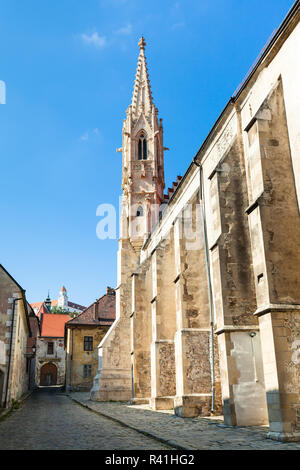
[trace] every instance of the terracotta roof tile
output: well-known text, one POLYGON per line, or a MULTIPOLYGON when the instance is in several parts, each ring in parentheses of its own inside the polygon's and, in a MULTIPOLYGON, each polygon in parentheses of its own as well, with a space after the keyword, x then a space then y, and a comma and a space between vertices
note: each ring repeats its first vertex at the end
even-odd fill
POLYGON ((114 322, 116 315, 116 305, 115 290, 107 288, 108 293, 103 296, 95 302, 88 307, 85 311, 73 319, 68 321, 67 326, 76 324, 95 325, 110 325, 114 322))
POLYGON ((42 315, 41 324, 41 337, 64 337, 64 331, 65 323, 69 321, 70 319, 69 315, 65 314, 54 314, 46 313, 42 315))
POLYGON ((83 310, 87 308, 79 304, 68 301, 68 305, 69 307, 81 310, 83 310))
MULTIPOLYGON (((68 302, 68 306, 72 308, 78 309, 79 310, 83 310, 87 308, 79 304, 71 302, 68 302)), ((32 308, 35 308, 40 309, 44 302, 38 302, 36 303, 32 303, 30 304, 32 308)), ((57 306, 58 300, 51 300, 51 307, 53 307, 57 306)))
POLYGON ((42 303, 42 304, 37 314, 40 316, 42 314, 46 313, 50 313, 50 312, 45 304, 46 303, 42 303))
MULTIPOLYGON (((40 309, 41 307, 44 303, 44 301, 42 302, 32 303, 30 304, 32 308, 36 308, 40 309)), ((56 300, 52 300, 51 303, 51 307, 52 307, 56 306, 58 301, 56 300)))

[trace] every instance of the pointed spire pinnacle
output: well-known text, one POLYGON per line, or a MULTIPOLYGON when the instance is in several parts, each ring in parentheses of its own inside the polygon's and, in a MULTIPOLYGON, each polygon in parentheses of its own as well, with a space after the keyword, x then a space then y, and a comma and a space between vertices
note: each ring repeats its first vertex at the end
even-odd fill
POLYGON ((138 44, 140 48, 140 50, 145 50, 146 43, 144 38, 143 35, 140 39, 138 44))
POLYGON ((50 292, 48 289, 48 296, 45 301, 44 303, 50 313, 51 307, 51 301, 50 296, 50 292))
POLYGON ((138 44, 140 49, 140 54, 139 54, 137 70, 135 79, 133 95, 132 102, 132 107, 133 113, 137 114, 143 110, 147 115, 152 111, 153 101, 150 83, 147 65, 145 54, 145 50, 146 42, 144 37, 141 37, 138 44))

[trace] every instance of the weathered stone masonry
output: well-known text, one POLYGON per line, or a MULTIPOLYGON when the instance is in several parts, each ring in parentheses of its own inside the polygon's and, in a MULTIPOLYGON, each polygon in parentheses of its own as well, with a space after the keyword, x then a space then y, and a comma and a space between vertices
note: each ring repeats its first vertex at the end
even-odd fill
POLYGON ((285 441, 300 440, 300 228, 299 207, 300 185, 300 87, 300 66, 298 56, 300 48, 300 2, 297 1, 260 58, 256 66, 227 105, 183 177, 164 195, 162 124, 157 121, 157 110, 153 104, 144 54, 145 42, 141 41, 141 49, 132 105, 128 109, 123 131, 123 208, 118 270, 119 274, 119 318, 99 346, 103 359, 103 370, 98 399, 132 399, 136 402, 149 402, 154 409, 174 409, 179 416, 205 416, 223 410, 225 422, 230 425, 270 425, 269 437, 285 441), (149 225, 149 202, 168 203, 156 225, 149 225), (139 160, 138 144, 141 131, 149 143, 146 168, 139 160), (145 233, 138 238, 133 238, 133 225, 142 222, 141 215, 146 218, 145 233), (143 211, 132 211, 132 201, 142 207, 143 211), (119 390, 112 384, 117 376, 119 381, 119 390))

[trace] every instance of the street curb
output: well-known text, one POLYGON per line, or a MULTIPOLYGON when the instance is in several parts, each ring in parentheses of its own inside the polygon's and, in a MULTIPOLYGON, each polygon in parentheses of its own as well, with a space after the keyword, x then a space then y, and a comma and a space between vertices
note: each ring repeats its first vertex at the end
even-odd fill
MULTIPOLYGON (((14 410, 13 406, 10 406, 10 407, 3 411, 0 415, 0 422, 4 419, 10 414, 18 410, 14 410)), ((25 394, 18 400, 21 406, 24 403, 27 398, 29 398, 33 392, 33 390, 25 394)))
POLYGON ((32 394, 34 390, 32 390, 22 396, 19 401, 21 402, 19 403, 22 403, 26 401, 32 394))
POLYGON ((123 426, 131 429, 135 431, 140 432, 139 433, 156 440, 175 449, 188 451, 195 450, 190 448, 184 447, 180 445, 173 441, 162 438, 154 434, 140 429, 136 427, 134 427, 123 421, 117 418, 113 417, 112 416, 99 411, 95 410, 84 403, 83 403, 75 398, 74 398, 68 394, 67 393, 68 398, 69 398, 76 403, 83 407, 88 409, 98 415, 102 416, 111 420, 123 426))
POLYGON ((9 408, 7 409, 2 412, 1 411, 0 418, 0 422, 12 412, 12 410, 13 409, 9 408))

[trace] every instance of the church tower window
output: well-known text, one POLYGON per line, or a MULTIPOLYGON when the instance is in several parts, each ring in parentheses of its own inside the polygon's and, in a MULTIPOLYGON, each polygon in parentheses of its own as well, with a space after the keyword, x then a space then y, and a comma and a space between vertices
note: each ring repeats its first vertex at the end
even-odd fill
POLYGON ((139 217, 143 216, 143 207, 141 206, 139 206, 137 210, 137 212, 136 216, 139 217))
POLYGON ((144 134, 141 134, 139 138, 138 145, 138 159, 141 160, 146 160, 148 155, 147 140, 144 134))

